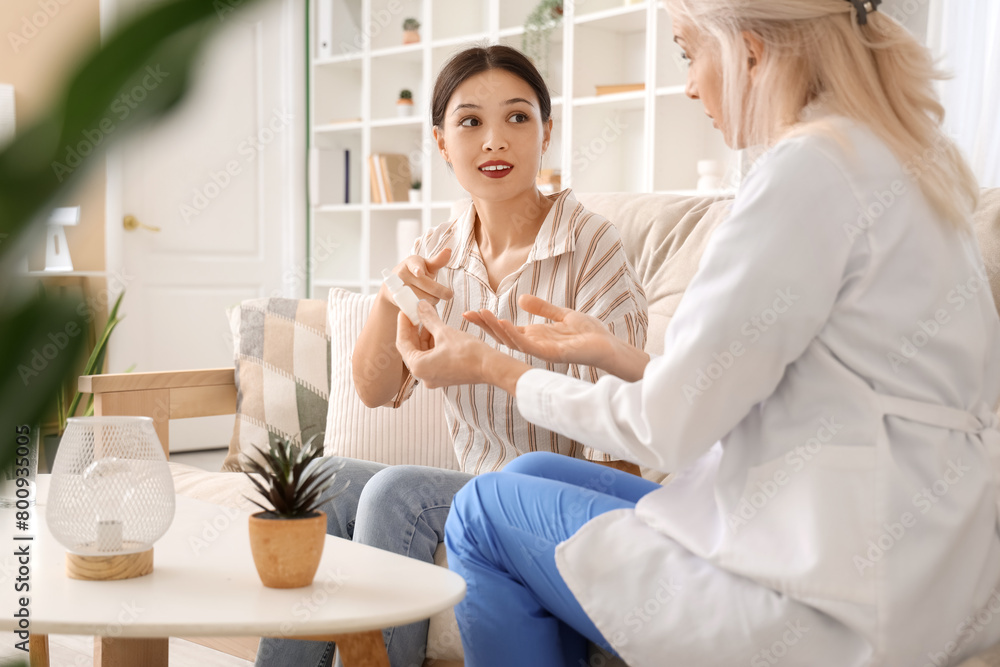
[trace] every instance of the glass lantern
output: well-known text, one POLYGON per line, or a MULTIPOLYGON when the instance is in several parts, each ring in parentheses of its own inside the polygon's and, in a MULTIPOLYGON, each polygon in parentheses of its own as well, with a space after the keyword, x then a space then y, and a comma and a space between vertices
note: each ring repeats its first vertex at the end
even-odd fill
POLYGON ((79 579, 124 579, 148 574, 153 568, 153 543, 169 529, 175 510, 175 490, 167 462, 151 418, 127 416, 69 418, 53 467, 48 502, 45 515, 51 533, 67 550, 67 576, 79 579))

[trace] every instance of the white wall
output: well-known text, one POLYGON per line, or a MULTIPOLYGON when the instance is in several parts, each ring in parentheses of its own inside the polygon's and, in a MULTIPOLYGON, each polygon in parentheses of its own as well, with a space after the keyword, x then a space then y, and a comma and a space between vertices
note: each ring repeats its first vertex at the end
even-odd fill
POLYGON ((928 24, 929 0, 885 0, 878 10, 896 19, 904 25, 926 45, 927 28, 928 24))

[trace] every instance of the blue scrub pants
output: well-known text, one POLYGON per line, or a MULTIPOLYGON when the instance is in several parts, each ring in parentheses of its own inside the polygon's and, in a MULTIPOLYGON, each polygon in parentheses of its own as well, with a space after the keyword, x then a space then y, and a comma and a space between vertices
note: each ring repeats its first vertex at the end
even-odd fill
POLYGON ((449 567, 467 580, 467 596, 455 607, 467 667, 534 665, 545 667, 587 665, 587 639, 608 650, 613 650, 566 586, 555 564, 555 547, 576 533, 590 519, 613 510, 632 508, 641 497, 661 487, 654 482, 600 465, 540 451, 519 456, 501 472, 481 475, 472 480, 456 495, 445 528, 449 567))

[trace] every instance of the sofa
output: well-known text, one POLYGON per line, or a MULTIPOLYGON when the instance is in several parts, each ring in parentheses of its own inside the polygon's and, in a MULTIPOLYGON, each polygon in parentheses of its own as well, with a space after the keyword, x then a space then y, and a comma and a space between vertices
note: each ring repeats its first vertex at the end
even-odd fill
MULTIPOLYGON (((441 392, 421 389, 401 409, 363 407, 351 386, 350 358, 353 342, 367 315, 372 298, 333 289, 328 300, 254 300, 229 312, 236 351, 236 368, 81 377, 80 390, 96 394, 95 414, 140 414, 152 417, 165 449, 169 443, 168 421, 177 418, 237 413, 236 426, 224 472, 207 472, 171 462, 177 493, 228 506, 251 510, 253 506, 243 497, 251 492, 245 475, 234 474, 248 442, 272 432, 308 435, 323 433, 325 453, 377 460, 391 464, 405 463, 457 468, 443 423, 441 392)), ((729 212, 730 198, 626 193, 576 194, 582 204, 612 221, 619 229, 627 255, 641 278, 649 302, 648 352, 661 353, 664 332, 695 271, 710 234, 729 212)), ((1000 295, 1000 188, 984 190, 974 223, 995 299, 1000 295)), ((427 665, 461 665, 461 646, 452 611, 432 618, 427 665)), ((983 667, 1000 664, 1000 646, 989 652, 966 660, 961 667, 983 667)), ((251 660, 256 642, 250 642, 229 651, 251 660)), ((664 474, 644 469, 643 476, 662 482, 664 474)), ((435 560, 441 565, 447 561, 442 544, 435 560)))

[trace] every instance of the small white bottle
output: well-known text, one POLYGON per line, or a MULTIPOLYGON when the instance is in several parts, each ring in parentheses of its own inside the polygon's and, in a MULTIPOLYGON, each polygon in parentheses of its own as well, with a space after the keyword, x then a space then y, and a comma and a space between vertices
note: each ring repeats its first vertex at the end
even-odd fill
POLYGON ((393 300, 402 312, 406 314, 408 318, 414 326, 420 326, 420 321, 417 306, 419 300, 411 288, 404 283, 397 274, 391 272, 387 269, 383 269, 382 272, 385 284, 392 296, 393 300))

